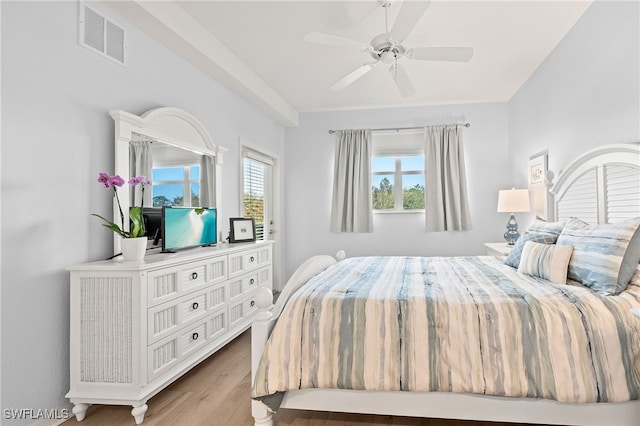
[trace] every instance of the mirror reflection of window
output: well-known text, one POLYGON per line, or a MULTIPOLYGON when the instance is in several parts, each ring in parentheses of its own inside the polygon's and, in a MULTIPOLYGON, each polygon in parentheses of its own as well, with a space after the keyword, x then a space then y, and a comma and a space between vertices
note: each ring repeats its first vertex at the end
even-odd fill
POLYGON ((152 168, 152 198, 154 207, 171 206, 183 206, 190 207, 201 206, 200 197, 200 165, 183 165, 185 166, 162 167, 152 168))

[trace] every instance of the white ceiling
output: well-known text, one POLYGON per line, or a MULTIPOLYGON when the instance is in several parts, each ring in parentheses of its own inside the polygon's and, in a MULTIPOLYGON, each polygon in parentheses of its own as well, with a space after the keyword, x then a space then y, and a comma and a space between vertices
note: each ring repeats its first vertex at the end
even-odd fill
MULTIPOLYGON (((379 107, 508 101, 571 28, 589 6, 591 1, 463 1, 449 0, 433 1, 404 43, 407 48, 429 46, 471 46, 475 54, 467 64, 400 59, 418 93, 405 99, 400 95, 385 65, 378 66, 351 85, 338 92, 330 91, 328 87, 359 66, 372 60, 368 53, 353 49, 309 43, 302 39, 307 32, 321 32, 367 43, 375 36, 386 31, 384 9, 374 0, 346 1, 170 1, 154 2, 134 0, 107 3, 127 19, 164 43, 285 125, 297 125, 297 112, 379 107)), ((393 25, 401 1, 395 1, 389 9, 389 28, 393 25)))

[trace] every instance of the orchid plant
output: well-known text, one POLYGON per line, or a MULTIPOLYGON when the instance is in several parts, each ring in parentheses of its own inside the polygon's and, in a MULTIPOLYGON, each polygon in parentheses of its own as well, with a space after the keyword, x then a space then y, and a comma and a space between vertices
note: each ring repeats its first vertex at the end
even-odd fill
POLYGON ((133 187, 141 185, 142 198, 141 206, 132 206, 129 212, 130 226, 130 231, 124 231, 124 216, 118 195, 117 188, 123 186, 125 181, 121 176, 117 175, 111 176, 106 173, 100 172, 97 181, 102 184, 105 188, 112 188, 114 192, 118 207, 121 220, 121 226, 97 214, 92 214, 107 223, 102 224, 123 238, 135 238, 144 236, 145 232, 144 223, 142 215, 142 210, 144 203, 144 191, 146 186, 151 185, 151 182, 144 176, 131 177, 127 183, 133 187))

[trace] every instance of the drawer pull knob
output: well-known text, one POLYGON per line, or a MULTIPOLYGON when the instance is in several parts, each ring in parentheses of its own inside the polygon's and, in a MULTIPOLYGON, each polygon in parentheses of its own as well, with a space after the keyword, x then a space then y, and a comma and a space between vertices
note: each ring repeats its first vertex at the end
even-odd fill
POLYGON ((196 302, 195 301, 192 305, 192 309, 195 310, 197 310, 199 306, 200 305, 196 302))
POLYGON ((251 278, 249 282, 250 282, 251 285, 255 283, 255 279, 251 278))
POLYGON ((255 304, 255 301, 253 300, 251 300, 250 305, 252 308, 255 304))
POLYGON ((251 256, 250 258, 250 262, 254 262, 255 260, 254 256, 251 256))
POLYGON ((194 340, 194 341, 198 339, 199 338, 199 334, 196 332, 192 334, 192 340, 194 340))
POLYGON ((198 278, 198 274, 197 272, 193 272, 191 275, 192 279, 194 280, 198 278))

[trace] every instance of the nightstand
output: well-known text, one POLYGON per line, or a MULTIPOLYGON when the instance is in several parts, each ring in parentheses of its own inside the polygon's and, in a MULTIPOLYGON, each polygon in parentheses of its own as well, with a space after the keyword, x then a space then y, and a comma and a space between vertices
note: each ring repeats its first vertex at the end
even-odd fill
POLYGON ((510 246, 506 243, 485 243, 484 245, 486 249, 486 254, 493 256, 507 256, 513 247, 514 246, 510 246))

